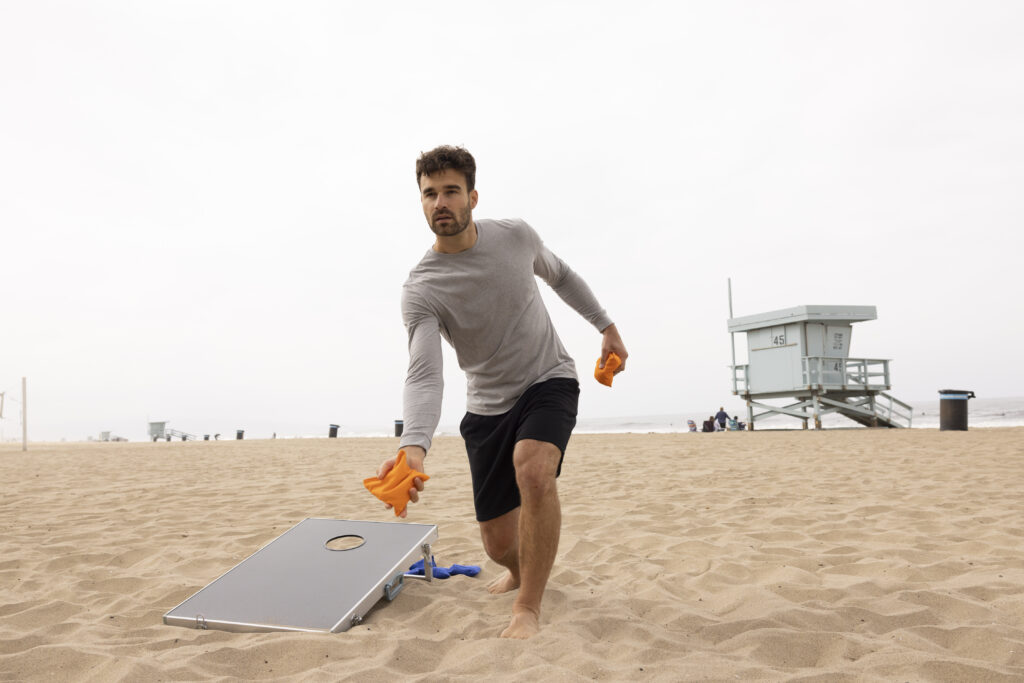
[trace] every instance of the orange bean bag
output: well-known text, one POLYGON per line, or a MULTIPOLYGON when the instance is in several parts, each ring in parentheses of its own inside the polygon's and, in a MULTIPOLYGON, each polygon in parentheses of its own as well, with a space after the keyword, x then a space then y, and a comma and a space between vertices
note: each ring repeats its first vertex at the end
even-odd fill
POLYGON ((615 370, 621 366, 622 362, 620 358, 612 351, 606 360, 604 369, 601 369, 601 359, 597 361, 594 375, 596 380, 602 384, 611 387, 615 370))
POLYGON ((411 469, 407 464, 405 450, 400 450, 395 464, 383 479, 372 477, 364 480, 364 485, 372 494, 385 503, 392 505, 396 516, 400 516, 410 500, 409 490, 414 488, 413 479, 417 477, 426 482, 430 477, 424 473, 411 469))

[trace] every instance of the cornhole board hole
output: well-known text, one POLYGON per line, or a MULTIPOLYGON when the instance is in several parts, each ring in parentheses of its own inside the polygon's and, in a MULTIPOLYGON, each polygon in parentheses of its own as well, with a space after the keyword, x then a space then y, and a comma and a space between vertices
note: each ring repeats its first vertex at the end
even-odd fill
POLYGON ((164 624, 241 632, 284 631, 341 632, 361 622, 366 613, 382 598, 393 600, 409 578, 432 580, 431 571, 422 576, 405 574, 406 568, 421 556, 430 567, 431 544, 438 539, 437 526, 431 525, 308 518, 302 521, 164 615, 164 624))

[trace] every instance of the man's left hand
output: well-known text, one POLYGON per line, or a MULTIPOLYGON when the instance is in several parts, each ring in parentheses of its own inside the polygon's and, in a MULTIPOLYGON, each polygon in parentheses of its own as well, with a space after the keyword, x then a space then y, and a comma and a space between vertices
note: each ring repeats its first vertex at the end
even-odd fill
POLYGON ((614 374, 618 374, 624 371, 628 354, 620 336, 614 323, 602 330, 602 344, 600 364, 599 368, 603 369, 609 354, 614 352, 622 361, 619 367, 615 370, 614 374))

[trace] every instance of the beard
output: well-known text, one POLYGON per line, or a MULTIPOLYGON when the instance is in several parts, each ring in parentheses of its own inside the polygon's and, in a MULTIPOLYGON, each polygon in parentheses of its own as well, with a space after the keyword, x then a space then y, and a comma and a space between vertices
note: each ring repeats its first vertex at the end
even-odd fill
POLYGON ((472 220, 471 209, 467 207, 464 211, 458 212, 446 211, 434 215, 428 222, 432 231, 438 236, 449 237, 457 235, 467 229, 472 220), (448 218, 449 222, 441 225, 439 221, 443 218, 448 218))

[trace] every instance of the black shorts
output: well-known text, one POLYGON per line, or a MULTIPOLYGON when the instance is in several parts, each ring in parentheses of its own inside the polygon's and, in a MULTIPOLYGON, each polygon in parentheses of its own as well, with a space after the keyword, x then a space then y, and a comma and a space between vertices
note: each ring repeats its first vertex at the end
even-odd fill
POLYGON ((486 416, 467 412, 459 428, 465 442, 471 470, 477 520, 482 522, 496 518, 516 508, 521 504, 520 493, 517 485, 513 457, 514 446, 519 440, 529 439, 552 443, 562 452, 556 475, 560 475, 562 461, 577 416, 579 385, 574 378, 555 378, 530 386, 510 410, 502 415, 486 416))

